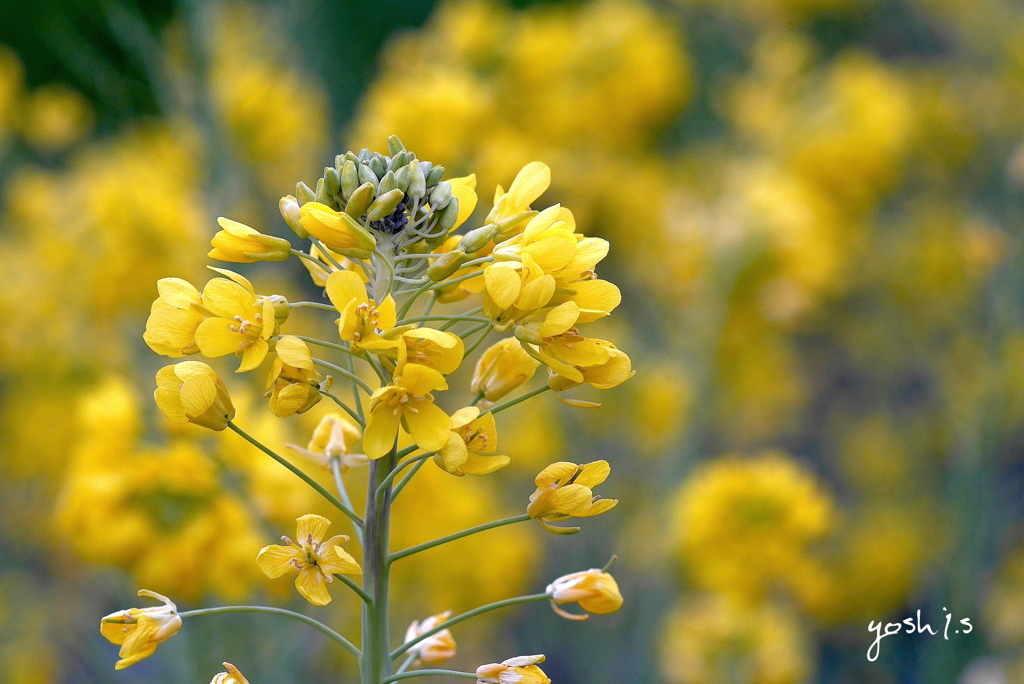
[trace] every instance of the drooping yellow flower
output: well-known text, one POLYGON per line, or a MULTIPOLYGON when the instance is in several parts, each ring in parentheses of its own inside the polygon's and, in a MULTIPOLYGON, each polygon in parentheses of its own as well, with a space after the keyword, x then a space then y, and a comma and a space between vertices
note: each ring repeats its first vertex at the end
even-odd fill
POLYGON ((508 659, 499 664, 495 663, 481 666, 476 670, 477 684, 550 684, 551 680, 546 675, 537 665, 545 660, 545 655, 520 656, 508 659))
POLYGON ((397 320, 395 301, 389 293, 380 304, 369 298, 364 282, 355 272, 347 271, 334 271, 327 279, 326 286, 328 297, 340 314, 338 321, 339 334, 342 340, 349 342, 353 351, 359 352, 366 349, 377 351, 398 347, 398 341, 386 339, 380 333, 391 331, 397 320))
POLYGON ((580 308, 572 301, 537 312, 515 328, 515 335, 535 353, 537 358, 558 374, 575 383, 584 383, 584 377, 581 368, 600 366, 608 363, 614 346, 606 341, 583 337, 575 326, 579 318, 580 308))
POLYGON ((274 361, 268 379, 266 388, 271 395, 270 404, 271 411, 277 416, 282 417, 303 413, 318 403, 321 398, 320 390, 322 377, 314 365, 307 344, 293 336, 283 336, 278 341, 276 347, 277 357, 274 361))
POLYGON ((300 594, 312 604, 320 606, 329 604, 332 600, 326 586, 334 580, 334 573, 362 574, 361 566, 339 545, 349 540, 349 536, 339 535, 325 539, 326 532, 331 523, 327 518, 313 514, 306 514, 297 519, 297 542, 283 536, 286 545, 268 545, 259 552, 257 562, 261 570, 272 579, 288 574, 297 574, 295 585, 300 594))
POLYGON ((540 362, 528 354, 513 336, 501 340, 488 348, 477 362, 471 385, 471 391, 476 394, 482 393, 486 402, 494 402, 520 387, 532 378, 540 362))
POLYGON ((197 327, 195 338, 200 350, 204 356, 215 358, 231 354, 241 357, 241 363, 236 372, 244 372, 258 367, 266 356, 269 349, 268 339, 274 335, 277 326, 274 307, 270 297, 258 297, 250 282, 244 277, 224 269, 213 269, 227 277, 211 279, 204 288, 202 295, 202 304, 212 314, 197 327))
POLYGON ((546 593, 551 596, 553 608, 558 615, 573 620, 586 620, 590 616, 586 614, 581 615, 566 612, 558 606, 568 603, 578 603, 582 609, 588 613, 603 615, 616 612, 621 608, 623 601, 617 583, 609 573, 599 569, 592 569, 585 571, 577 572, 558 578, 546 587, 546 593))
POLYGON ((502 455, 494 455, 497 450, 497 431, 493 414, 489 412, 480 417, 480 407, 470 406, 458 410, 451 417, 452 427, 447 442, 433 458, 436 464, 447 472, 456 476, 488 474, 508 465, 510 457, 502 455))
POLYGON ((155 400, 162 413, 172 422, 181 423, 191 422, 218 431, 224 430, 228 422, 234 418, 235 410, 226 388, 214 370, 206 362, 186 361, 162 368, 156 373, 157 388, 154 393, 155 400))
POLYGON ((224 217, 218 217, 218 222, 222 230, 218 231, 210 242, 213 248, 208 254, 209 257, 223 261, 238 263, 253 263, 259 261, 286 261, 290 255, 291 245, 286 239, 265 235, 248 226, 224 217))
MULTIPOLYGON (((433 665, 439 665, 456 656, 456 643, 449 629, 444 629, 418 642, 410 651, 416 655, 414 665, 428 664, 433 665)), ((410 624, 405 636, 405 641, 407 642, 440 625, 451 617, 451 610, 424 619, 421 623, 415 620, 410 624)))
POLYGON ((178 632, 182 624, 182 620, 177 611, 176 605, 166 597, 149 590, 138 590, 138 596, 145 596, 160 601, 165 605, 147 608, 132 608, 115 612, 101 619, 100 633, 113 644, 121 646, 119 653, 120 660, 115 665, 115 670, 122 670, 152 655, 156 650, 158 645, 178 632))
POLYGON ((563 397, 561 393, 585 383, 597 389, 611 389, 621 384, 635 375, 628 355, 614 347, 611 343, 600 340, 596 341, 606 348, 609 355, 607 362, 594 366, 576 367, 583 378, 582 382, 572 381, 549 368, 548 375, 548 386, 555 391, 559 400, 569 405, 586 408, 596 407, 600 404, 563 397))
POLYGON ((364 450, 371 459, 380 458, 389 452, 395 443, 400 425, 410 434, 417 445, 426 451, 438 451, 447 443, 452 424, 451 420, 445 412, 434 404, 433 391, 449 389, 446 380, 439 371, 420 364, 409 363, 399 366, 391 383, 376 390, 371 397, 370 413, 364 437, 364 450))
POLYGON ((249 684, 247 679, 243 676, 237 668, 229 663, 225 662, 221 664, 226 668, 227 672, 222 672, 215 675, 210 684, 249 684))
POLYGON ((300 224, 305 231, 322 242, 326 247, 347 257, 358 259, 367 259, 376 247, 376 239, 352 217, 345 213, 337 211, 319 202, 307 202, 300 207, 300 224))
POLYGON ((292 444, 285 444, 288 449, 324 467, 329 467, 332 459, 339 459, 339 465, 343 471, 350 467, 366 464, 368 460, 365 455, 350 453, 351 446, 363 436, 361 430, 348 418, 338 413, 331 413, 324 416, 313 431, 310 440, 305 448, 292 444))
POLYGON ((200 352, 195 338, 197 329, 204 319, 202 301, 198 290, 187 281, 177 278, 161 278, 157 283, 159 297, 153 302, 143 338, 149 347, 156 353, 173 358, 178 358, 200 352))
POLYGON ((339 269, 332 264, 330 259, 326 258, 325 251, 338 265, 347 270, 351 270, 357 274, 364 283, 370 282, 364 271, 356 262, 330 250, 321 250, 315 245, 310 245, 309 254, 320 261, 318 263, 304 258, 299 260, 307 270, 314 284, 321 288, 325 288, 327 279, 331 273, 339 269))
POLYGON ((604 482, 610 473, 610 466, 606 461, 601 460, 580 466, 570 462, 557 462, 546 467, 535 479, 537 490, 531 495, 527 513, 539 521, 544 528, 552 532, 562 534, 576 532, 580 528, 567 528, 553 527, 549 523, 576 517, 592 517, 608 511, 619 502, 614 499, 603 499, 593 494, 592 488, 604 482))

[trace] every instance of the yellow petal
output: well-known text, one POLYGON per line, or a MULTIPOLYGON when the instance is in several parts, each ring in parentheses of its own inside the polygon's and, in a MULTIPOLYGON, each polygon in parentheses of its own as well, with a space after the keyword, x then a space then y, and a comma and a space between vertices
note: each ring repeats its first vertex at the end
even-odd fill
POLYGON ((333 271, 327 279, 326 291, 331 302, 340 313, 354 301, 358 304, 367 303, 368 299, 366 289, 361 279, 356 273, 347 270, 333 271))
POLYGON ((193 417, 202 415, 212 406, 217 396, 217 390, 216 383, 208 377, 199 375, 194 375, 185 380, 181 386, 179 398, 186 414, 193 417))
POLYGON ((217 316, 229 319, 240 316, 244 319, 251 318, 255 298, 245 287, 235 282, 220 278, 215 278, 210 280, 204 288, 202 295, 202 304, 217 316))
POLYGON ((428 400, 416 402, 415 413, 410 410, 404 412, 405 419, 409 427, 409 431, 416 444, 426 451, 437 451, 446 445, 451 428, 451 420, 445 412, 428 400))
POLYGON ((472 214, 477 206, 478 200, 477 195, 473 187, 466 184, 457 184, 453 181, 449 181, 452 185, 452 197, 459 199, 459 213, 452 230, 456 229, 464 223, 472 214))
POLYGON ((387 403, 382 402, 372 407, 363 439, 363 447, 367 456, 372 459, 380 458, 389 452, 395 443, 400 423, 400 415, 395 415, 393 410, 387 403))
POLYGON ((322 516, 314 514, 307 514, 297 518, 297 543, 302 544, 308 541, 317 542, 323 540, 331 523, 328 519, 322 516))
POLYGON ((382 331, 386 332, 394 328, 397 322, 396 304, 392 296, 388 294, 383 301, 379 304, 377 308, 379 316, 378 324, 378 328, 382 331))
POLYGON ((520 273, 512 267, 503 263, 489 266, 484 273, 485 287, 487 294, 499 309, 508 309, 518 299, 522 286, 520 273))
POLYGON ((576 464, 569 462, 557 462, 551 464, 543 469, 535 479, 536 486, 542 488, 561 480, 566 480, 572 476, 581 467, 576 464))
POLYGON ((275 579, 287 574, 295 574, 299 569, 291 562, 293 559, 302 562, 306 555, 298 548, 294 546, 269 545, 261 549, 257 557, 257 563, 259 567, 268 578, 275 579))
POLYGON ((546 315, 539 332, 542 337, 551 337, 559 335, 565 332, 575 325, 579 317, 579 307, 574 302, 570 301, 561 304, 551 309, 546 315))
POLYGON ((573 514, 579 517, 590 517, 598 515, 608 511, 616 506, 619 500, 614 499, 605 499, 601 498, 594 502, 583 511, 573 514))
POLYGON ((295 585, 301 596, 314 605, 321 606, 328 605, 332 600, 327 588, 327 580, 316 566, 306 566, 299 573, 295 581, 295 585))
POLYGON ((551 179, 550 168, 542 162, 536 161, 525 165, 517 175, 509 189, 505 205, 505 211, 511 213, 517 213, 525 210, 548 189, 551 179))
POLYGON ((241 346, 247 339, 244 335, 232 330, 237 324, 229 318, 214 317, 205 319, 196 330, 196 342, 204 356, 214 358, 235 353, 241 350, 241 346))
POLYGON ((264 338, 257 338, 253 343, 244 349, 241 363, 236 372, 240 373, 249 371, 259 366, 265 358, 269 350, 269 344, 264 338))
POLYGON ((318 555, 318 564, 323 573, 334 574, 351 574, 358 575, 362 574, 361 568, 354 558, 339 545, 327 543, 322 548, 318 555))
POLYGON ((465 443, 459 435, 453 432, 449 432, 446 443, 437 454, 435 460, 446 472, 458 475, 462 474, 461 466, 468 460, 469 454, 465 443))
POLYGON ((200 296, 198 291, 191 283, 179 278, 163 278, 157 281, 158 292, 161 299, 171 306, 180 309, 188 309, 192 303, 196 303, 200 302, 200 296))
POLYGON ((188 419, 186 415, 184 407, 180 400, 179 391, 158 387, 154 393, 154 398, 157 405, 160 410, 167 419, 176 423, 187 423, 188 419))
MULTIPOLYGON (((478 418, 480 413, 480 408, 476 406, 470 406, 458 410, 451 415, 452 429, 455 430, 469 424, 478 418)), ((489 412, 487 415, 491 415, 489 412)))
POLYGON ((278 341, 275 349, 279 357, 285 363, 292 367, 305 369, 311 371, 315 370, 309 349, 305 342, 293 336, 282 336, 278 341))
POLYGON ((423 396, 436 390, 445 390, 449 388, 444 377, 439 371, 420 364, 408 364, 401 370, 401 384, 411 394, 415 396, 423 396))
POLYGON ((592 488, 604 482, 610 474, 610 466, 606 460, 599 460, 582 466, 583 472, 576 478, 575 483, 583 485, 592 488))

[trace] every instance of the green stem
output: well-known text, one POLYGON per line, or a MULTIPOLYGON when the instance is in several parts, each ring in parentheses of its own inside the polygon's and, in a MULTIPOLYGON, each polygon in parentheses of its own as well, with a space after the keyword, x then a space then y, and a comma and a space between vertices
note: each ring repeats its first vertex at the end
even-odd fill
POLYGON ((303 301, 298 302, 289 302, 289 308, 312 308, 336 312, 338 310, 332 305, 317 302, 303 301))
POLYGON ((406 672, 416 659, 417 655, 415 652, 409 654, 409 655, 399 668, 396 670, 396 674, 400 674, 406 672))
POLYGON ((386 684, 403 679, 425 676, 433 676, 437 675, 450 676, 472 679, 477 679, 476 673, 471 673, 451 670, 439 669, 424 669, 392 675, 383 679, 381 684, 386 684))
POLYGON ((402 305, 398 312, 398 318, 401 319, 408 313, 417 298, 428 290, 433 285, 432 281, 426 283, 411 294, 402 305))
POLYGON ((477 393, 469 404, 469 406, 476 406, 484 397, 485 395, 482 391, 477 393))
MULTIPOLYGON (((361 398, 356 384, 353 380, 352 384, 352 388, 354 399, 356 406, 356 411, 361 426, 365 427, 365 418, 361 398)), ((355 368, 353 355, 350 354, 346 358, 347 366, 348 370, 355 376, 355 368)))
POLYGON ((449 677, 461 677, 464 679, 476 679, 476 673, 470 672, 460 672, 457 670, 415 670, 412 672, 406 672, 396 675, 392 675, 381 680, 381 684, 388 684, 391 682, 396 682, 400 679, 411 679, 414 677, 429 677, 433 675, 443 675, 449 677))
POLYGON ((339 344, 327 342, 322 340, 305 336, 295 335, 290 335, 308 343, 342 352, 351 356, 361 358, 361 356, 351 351, 347 346, 339 344))
MULTIPOLYGON (((483 311, 483 307, 481 306, 476 308, 462 313, 461 316, 473 316, 483 311)), ((440 330, 444 331, 447 330, 453 326, 459 321, 456 320, 452 320, 442 326, 441 326, 440 330)), ((490 322, 491 319, 485 318, 481 318, 479 319, 486 322, 490 322)))
POLYGON ((308 239, 315 245, 327 261, 337 270, 346 270, 332 257, 331 253, 325 245, 318 239, 308 234, 308 239))
POLYGON ((477 533, 515 523, 526 521, 532 519, 527 513, 484 524, 408 548, 390 555, 388 560, 389 564, 406 557, 477 533))
POLYGON ((181 618, 224 613, 264 613, 285 616, 305 623, 315 628, 341 645, 358 659, 362 656, 360 650, 347 639, 325 625, 303 614, 279 608, 260 606, 223 606, 186 611, 178 614, 181 618))
POLYGON ((381 368, 372 357, 368 351, 362 354, 362 358, 367 361, 378 377, 383 386, 383 384, 388 384, 388 381, 382 369, 381 368))
MULTIPOLYGON (((394 479, 404 468, 424 460, 432 456, 436 452, 429 452, 401 462, 389 474, 382 483, 381 487, 391 485, 394 479)), ((383 491, 379 486, 375 496, 381 496, 383 491)), ((397 490, 392 496, 397 495, 397 490)))
POLYGON ((270 449, 248 434, 232 422, 228 421, 227 426, 251 444, 267 454, 305 482, 346 515, 358 526, 363 526, 363 520, 335 496, 300 469, 287 460, 270 449))
MULTIPOLYGON (((356 412, 335 395, 324 390, 320 390, 321 394, 328 396, 330 398, 363 428, 365 428, 365 420, 361 414, 356 412)), ((359 400, 358 389, 354 387, 353 390, 358 405, 359 400)))
POLYGON ((506 402, 481 413, 481 415, 488 413, 497 413, 549 390, 549 386, 545 384, 541 387, 517 398, 506 402))
POLYGON ((425 460, 418 461, 399 483, 395 488, 392 498, 396 498, 423 466, 426 462, 426 458, 425 460))
POLYGON ((365 603, 372 603, 371 597, 356 583, 345 575, 339 573, 332 575, 353 590, 365 603))
POLYGON ((465 357, 472 353, 489 335, 493 325, 489 323, 488 325, 484 326, 480 335, 464 352, 464 357, 465 357))
MULTIPOLYGON (((342 501, 350 510, 354 510, 342 477, 340 462, 340 458, 335 457, 330 460, 331 467, 337 490, 342 501)), ((354 525, 355 533, 361 545, 363 541, 363 531, 362 527, 358 525, 354 525)))
POLYGON ((518 604, 548 599, 551 597, 546 593, 542 593, 506 599, 482 606, 453 617, 418 635, 393 651, 390 656, 394 660, 423 640, 439 632, 471 618, 501 608, 518 604))
POLYGON ((314 364, 330 369, 351 380, 364 390, 368 395, 372 395, 373 391, 367 384, 360 379, 354 373, 350 373, 349 371, 329 362, 314 357, 311 359, 314 364))
POLYGON ((421 315, 424 316, 428 316, 439 297, 439 291, 435 291, 431 293, 431 296, 426 305, 421 315))
POLYGON ((363 564, 364 576, 364 588, 372 599, 372 603, 364 604, 362 625, 364 656, 361 661, 361 677, 363 684, 377 684, 390 674, 388 608, 389 582, 389 536, 391 497, 390 487, 384 482, 395 465, 396 451, 394 447, 385 457, 372 461, 367 494, 365 537, 363 564), (377 497, 377 489, 383 486, 382 496, 377 497))
POLYGON ((315 257, 300 250, 292 249, 291 248, 290 253, 302 259, 312 262, 325 270, 329 270, 328 265, 315 257))
POLYGON ((386 288, 382 292, 380 286, 382 283, 380 276, 374 279, 374 288, 373 297, 375 301, 380 302, 392 291, 395 278, 395 272, 394 267, 389 260, 379 249, 375 249, 373 254, 375 266, 377 262, 383 263, 386 267, 388 272, 388 279, 386 288))

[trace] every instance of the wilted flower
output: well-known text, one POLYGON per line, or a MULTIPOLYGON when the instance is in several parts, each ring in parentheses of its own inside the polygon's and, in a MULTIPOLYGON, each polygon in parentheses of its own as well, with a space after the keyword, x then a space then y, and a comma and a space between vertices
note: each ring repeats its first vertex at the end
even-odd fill
POLYGON ((331 413, 324 416, 313 431, 310 440, 305 448, 292 444, 285 444, 290 450, 324 467, 329 467, 332 459, 338 459, 342 472, 349 467, 366 464, 369 460, 365 455, 349 453, 352 445, 362 437, 362 432, 350 419, 338 413, 331 413))
POLYGON ((476 671, 477 680, 478 684, 550 684, 551 681, 537 665, 546 659, 544 655, 532 655, 528 656, 520 656, 508 659, 499 664, 491 664, 480 666, 476 671))
POLYGON ((157 388, 154 393, 155 400, 162 413, 172 422, 181 423, 191 422, 218 431, 225 429, 228 422, 234 418, 235 410, 226 388, 214 370, 206 363, 194 361, 184 361, 161 369, 156 373, 157 388))
POLYGON ((132 608, 116 612, 102 618, 100 630, 102 635, 112 643, 122 646, 119 652, 120 659, 115 666, 116 670, 124 669, 152 655, 156 650, 158 645, 178 632, 182 624, 182 620, 177 611, 176 605, 166 597, 149 590, 138 590, 138 596, 145 596, 161 601, 165 605, 147 608, 132 608))
POLYGON ((546 593, 551 596, 553 608, 558 615, 573 620, 586 620, 590 616, 569 613, 559 608, 560 605, 576 602, 585 612, 601 615, 613 613, 621 608, 623 600, 615 580, 609 573, 598 569, 591 569, 586 571, 577 572, 558 578, 546 587, 546 593))
MULTIPOLYGON (((424 664, 439 665, 454 657, 456 653, 456 643, 449 629, 443 629, 417 643, 410 651, 416 654, 415 665, 424 664)), ((433 629, 447 620, 451 617, 451 611, 447 611, 424 619, 422 623, 415 620, 410 624, 405 636, 405 641, 408 642, 426 632, 433 629)))
POLYGON ((321 606, 329 604, 332 600, 326 586, 334 580, 334 573, 362 574, 361 568, 351 555, 339 545, 349 540, 349 536, 339 535, 324 540, 330 521, 322 516, 309 514, 297 518, 297 542, 286 537, 282 538, 288 546, 268 545, 259 552, 257 562, 261 570, 272 579, 288 574, 297 574, 295 585, 300 594, 312 604, 321 606))
POLYGON ((247 679, 243 676, 237 668, 230 663, 224 662, 223 665, 227 670, 227 672, 218 673, 213 679, 210 684, 249 684, 247 679))

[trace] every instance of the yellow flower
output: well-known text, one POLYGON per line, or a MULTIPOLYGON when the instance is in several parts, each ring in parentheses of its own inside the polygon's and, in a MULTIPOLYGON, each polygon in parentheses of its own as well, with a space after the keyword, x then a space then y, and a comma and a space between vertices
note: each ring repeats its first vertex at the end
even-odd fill
POLYGON ((120 660, 115 665, 115 670, 122 670, 152 655, 156 650, 158 645, 178 632, 182 624, 182 620, 177 611, 176 605, 167 598, 152 591, 143 589, 138 591, 138 595, 152 598, 161 601, 165 605, 147 608, 132 608, 116 612, 102 618, 100 630, 102 635, 112 643, 121 646, 119 653, 120 660))
POLYGON ((244 372, 258 367, 264 359, 269 349, 268 339, 273 336, 277 327, 274 306, 269 297, 257 297, 251 284, 246 278, 227 270, 213 269, 230 279, 218 278, 210 280, 204 288, 202 295, 202 305, 212 314, 197 327, 195 338, 200 350, 204 356, 214 358, 233 353, 242 358, 237 372, 244 372))
POLYGON ((326 247, 347 257, 358 259, 369 258, 376 246, 376 239, 354 219, 346 213, 337 211, 319 202, 307 202, 300 207, 300 224, 308 233, 322 242, 326 247))
POLYGON ((502 220, 530 210, 530 204, 540 197, 550 186, 551 178, 550 168, 542 162, 536 161, 528 164, 520 170, 507 192, 499 185, 496 189, 495 197, 493 206, 486 218, 485 223, 497 223, 502 220))
POLYGON ((325 540, 325 534, 331 523, 327 518, 313 514, 306 514, 297 519, 297 543, 283 536, 287 546, 269 544, 258 553, 257 562, 261 570, 272 579, 288 574, 297 574, 295 585, 300 594, 312 604, 320 606, 329 604, 332 600, 326 586, 334 580, 335 573, 362 574, 360 566, 339 544, 348 541, 349 537, 338 535, 325 540))
POLYGON ((143 339, 152 350, 159 354, 173 358, 178 358, 196 353, 200 350, 195 339, 197 329, 204 319, 202 301, 198 290, 187 281, 177 278, 164 278, 157 281, 158 297, 153 303, 143 339))
POLYGON ((521 262, 505 261, 494 263, 488 266, 483 274, 484 282, 484 293, 483 314, 494 321, 494 328, 501 333, 508 330, 516 321, 548 304, 556 290, 556 283, 553 277, 543 271, 529 255, 523 254, 521 262))
POLYGON ((237 668, 230 663, 224 662, 223 665, 227 670, 227 672, 218 673, 212 680, 210 684, 249 684, 247 679, 243 676, 237 668))
MULTIPOLYGON (((416 654, 415 665, 427 664, 439 665, 456 656, 456 643, 449 629, 444 629, 420 641, 411 651, 416 654)), ((415 620, 410 625, 406 632, 405 641, 407 642, 436 627, 451 617, 451 611, 447 611, 427 618, 421 623, 415 620)))
POLYGON ((531 655, 529 656, 520 656, 508 659, 499 664, 495 663, 481 666, 476 670, 477 684, 550 684, 551 681, 537 665, 545 660, 545 655, 531 655))
POLYGON ((634 376, 636 372, 632 370, 630 358, 610 343, 600 340, 596 340, 600 345, 605 347, 609 355, 608 360, 596 366, 576 367, 582 376, 582 382, 576 382, 568 379, 549 368, 548 386, 555 391, 560 401, 569 405, 586 408, 598 407, 598 404, 563 397, 561 393, 585 383, 597 389, 612 389, 634 376))
POLYGON ((557 462, 546 467, 535 479, 537 490, 531 495, 527 513, 540 522, 543 527, 549 531, 560 534, 576 532, 580 528, 568 528, 552 527, 549 523, 576 517, 592 517, 608 511, 619 502, 614 499, 603 499, 593 494, 592 488, 604 482, 610 473, 610 466, 606 461, 602 460, 579 466, 570 462, 557 462))
POLYGON ((338 270, 325 256, 324 252, 328 253, 331 258, 346 270, 351 270, 357 274, 364 283, 370 282, 362 268, 358 267, 356 262, 330 250, 321 250, 315 245, 311 245, 308 253, 322 263, 318 263, 304 258, 299 260, 309 273, 314 284, 321 288, 325 288, 327 279, 332 272, 338 270))
POLYGON ((610 361, 614 347, 609 342, 583 337, 575 326, 580 316, 580 309, 575 303, 570 301, 549 309, 538 311, 516 328, 515 335, 526 344, 535 346, 527 347, 527 351, 534 351, 537 357, 558 374, 575 383, 584 383, 584 376, 580 368, 602 366, 610 361))
POLYGON ((318 403, 321 398, 320 390, 321 374, 315 369, 307 344, 293 336, 283 336, 278 341, 276 347, 277 354, 268 377, 267 388, 271 395, 270 404, 271 411, 277 416, 282 417, 303 413, 318 403))
POLYGON ((540 362, 528 354, 513 336, 501 340, 488 348, 477 362, 471 385, 471 391, 476 394, 483 393, 484 399, 489 402, 494 402, 520 387, 532 378, 540 362))
POLYGON ((395 301, 389 293, 381 304, 368 298, 367 292, 364 282, 355 272, 347 271, 334 271, 327 279, 326 286, 328 297, 340 314, 338 321, 339 334, 342 340, 348 341, 353 351, 359 352, 365 349, 380 350, 398 347, 398 340, 389 340, 382 337, 379 331, 386 332, 393 328, 397 320, 395 301))
POLYGON ((423 365, 410 363, 399 366, 391 383, 375 391, 371 398, 370 414, 364 437, 364 450, 371 459, 380 458, 392 449, 401 424, 419 447, 427 451, 439 451, 447 443, 452 421, 444 411, 435 405, 431 391, 448 389, 446 378, 438 371, 423 365))
POLYGON ((591 569, 586 571, 577 572, 558 578, 546 587, 546 593, 552 597, 552 607, 558 615, 573 620, 587 620, 589 615, 579 615, 566 612, 558 607, 567 603, 578 603, 582 609, 588 613, 602 615, 616 612, 621 608, 623 601, 616 582, 609 573, 598 569, 591 569))
POLYGON ((162 368, 156 374, 157 388, 154 393, 155 400, 162 413, 171 421, 177 423, 191 422, 218 431, 224 430, 227 424, 235 416, 235 410, 225 386, 212 368, 203 362, 187 361, 162 368))
POLYGON ((329 467, 331 459, 339 459, 342 472, 350 467, 366 464, 368 459, 365 455, 350 453, 351 446, 363 436, 359 427, 340 414, 331 413, 324 416, 314 430, 306 448, 291 444, 285 444, 291 451, 307 458, 324 467, 329 467))
POLYGON ((253 263, 259 261, 285 261, 290 257, 291 244, 285 239, 262 234, 248 226, 224 217, 218 217, 218 223, 222 228, 214 237, 210 243, 214 249, 207 253, 209 257, 223 261, 239 263, 253 263))
POLYGON ((451 417, 452 429, 448 436, 447 442, 433 458, 437 465, 447 472, 456 476, 488 474, 506 466, 510 461, 510 457, 493 455, 497 449, 497 434, 495 420, 492 413, 489 412, 480 417, 480 408, 472 406, 457 410, 451 417))
POLYGON ((405 348, 404 361, 411 363, 417 363, 437 370, 442 374, 447 375, 455 371, 460 365, 463 359, 464 351, 464 341, 458 336, 444 331, 423 327, 406 331, 401 335, 405 348))

